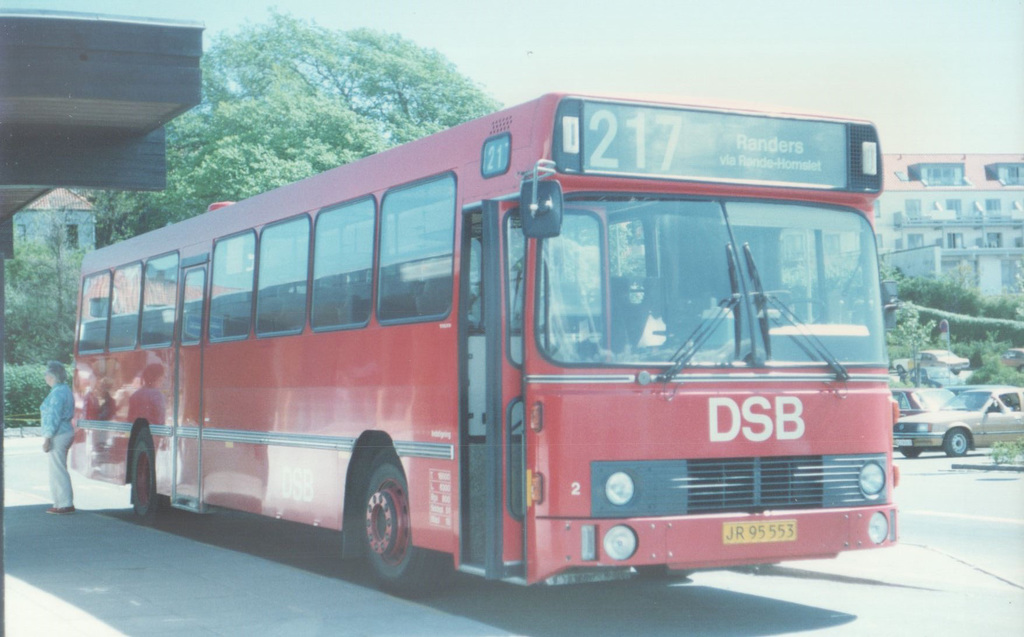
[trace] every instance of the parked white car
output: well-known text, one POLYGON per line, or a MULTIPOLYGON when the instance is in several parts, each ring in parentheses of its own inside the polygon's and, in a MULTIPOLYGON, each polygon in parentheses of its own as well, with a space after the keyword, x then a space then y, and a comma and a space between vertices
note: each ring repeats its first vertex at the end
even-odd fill
MULTIPOLYGON (((970 361, 966 358, 960 357, 947 350, 922 350, 918 355, 918 365, 923 369, 945 369, 954 374, 970 369, 970 361)), ((906 379, 908 373, 915 369, 912 359, 895 359, 892 366, 902 379, 906 379)))

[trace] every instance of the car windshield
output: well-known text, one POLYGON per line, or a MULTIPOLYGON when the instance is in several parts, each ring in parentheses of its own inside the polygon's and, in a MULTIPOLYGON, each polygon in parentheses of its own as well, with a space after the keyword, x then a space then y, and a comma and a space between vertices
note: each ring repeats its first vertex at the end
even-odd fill
POLYGON ((951 410, 980 411, 985 408, 991 396, 989 392, 985 391, 966 391, 957 395, 946 404, 945 409, 951 410))
POLYGON ((560 236, 542 241, 538 286, 536 332, 540 348, 554 361, 569 364, 663 364, 733 366, 767 361, 801 363, 879 363, 885 360, 874 236, 864 217, 852 211, 770 203, 690 201, 651 197, 568 197, 560 236))
POLYGON ((941 408, 955 396, 951 391, 943 389, 936 389, 934 390, 918 390, 917 395, 918 399, 923 409, 928 410, 937 410, 941 408))

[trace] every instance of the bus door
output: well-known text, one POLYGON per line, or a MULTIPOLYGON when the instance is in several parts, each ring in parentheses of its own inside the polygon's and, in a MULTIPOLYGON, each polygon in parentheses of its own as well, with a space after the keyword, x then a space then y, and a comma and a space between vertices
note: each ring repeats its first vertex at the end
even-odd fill
POLYGON ((203 512, 202 464, 203 398, 202 394, 203 352, 202 326, 205 308, 207 269, 206 264, 189 266, 184 262, 180 278, 183 282, 179 304, 179 316, 180 336, 177 347, 175 383, 175 426, 173 430, 172 459, 173 474, 171 500, 172 506, 198 512, 203 512))
POLYGON ((510 247, 506 234, 511 224, 509 210, 512 204, 486 200, 481 206, 465 210, 463 223, 460 307, 460 458, 461 564, 463 569, 494 579, 521 577, 525 572, 523 565, 523 410, 520 395, 522 386, 521 371, 516 361, 521 361, 521 338, 506 319, 521 264, 522 234, 517 226, 512 234, 520 238, 510 247))

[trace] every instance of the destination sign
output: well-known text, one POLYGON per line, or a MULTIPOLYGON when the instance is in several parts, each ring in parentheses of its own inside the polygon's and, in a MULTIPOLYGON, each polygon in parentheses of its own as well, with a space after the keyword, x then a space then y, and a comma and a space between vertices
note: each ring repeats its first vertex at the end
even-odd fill
POLYGON ((569 159, 584 172, 712 181, 796 185, 808 187, 846 189, 848 185, 847 129, 844 123, 770 117, 723 112, 688 110, 612 103, 583 102, 577 116, 561 112, 562 157, 569 159))

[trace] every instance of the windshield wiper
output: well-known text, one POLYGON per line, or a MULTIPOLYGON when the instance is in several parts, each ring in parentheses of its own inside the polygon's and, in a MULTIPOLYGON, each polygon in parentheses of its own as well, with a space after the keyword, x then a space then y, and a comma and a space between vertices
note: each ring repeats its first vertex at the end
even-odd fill
POLYGON ((796 331, 795 335, 798 344, 805 353, 809 356, 816 354, 821 360, 825 361, 836 374, 837 380, 844 381, 850 379, 850 374, 845 367, 817 337, 797 315, 787 306, 776 298, 769 295, 767 299, 768 303, 777 310, 796 331))
MULTIPOLYGON (((656 379, 661 382, 669 382, 688 364, 705 343, 715 332, 720 324, 735 311, 741 300, 736 273, 735 255, 732 246, 727 243, 726 248, 729 274, 732 291, 731 296, 724 298, 719 302, 716 312, 712 316, 704 318, 684 341, 682 346, 674 353, 671 359, 673 364, 664 372, 658 375, 656 379)), ((739 348, 738 339, 736 344, 737 352, 739 348)))
POLYGON ((750 279, 755 289, 754 296, 755 309, 763 340, 766 359, 771 359, 771 348, 770 329, 767 310, 767 299, 749 243, 744 242, 743 247, 744 257, 750 279))
POLYGON ((767 357, 771 358, 770 334, 768 310, 769 306, 775 309, 796 331, 794 335, 797 343, 807 356, 825 361, 836 374, 837 380, 846 381, 850 376, 848 371, 819 339, 807 328, 807 324, 792 312, 788 306, 764 291, 752 253, 748 243, 744 243, 743 248, 750 278, 756 290, 755 304, 765 345, 767 357))

